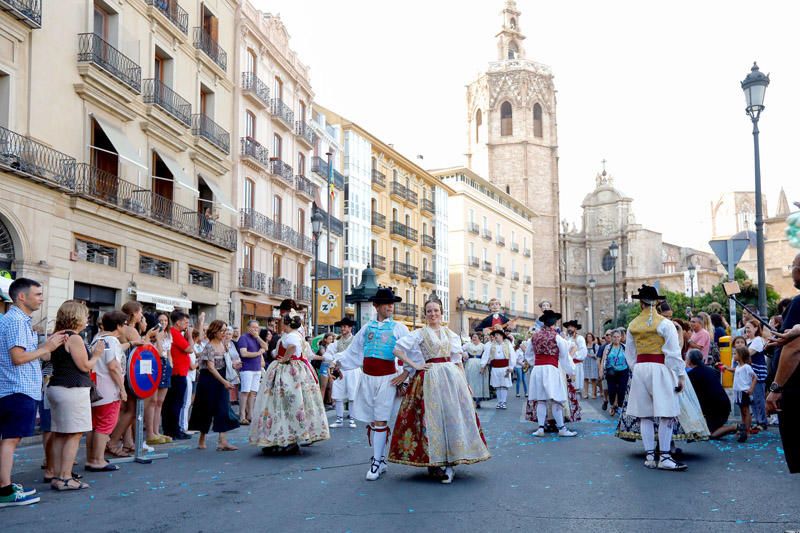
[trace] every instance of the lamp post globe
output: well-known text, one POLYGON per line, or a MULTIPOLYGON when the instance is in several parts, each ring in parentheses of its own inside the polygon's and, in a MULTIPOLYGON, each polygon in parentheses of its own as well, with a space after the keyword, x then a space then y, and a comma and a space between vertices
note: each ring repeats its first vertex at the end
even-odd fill
POLYGON ((750 72, 741 83, 741 87, 744 93, 746 100, 746 111, 752 118, 754 114, 760 113, 764 108, 765 91, 770 82, 769 76, 761 72, 756 62, 754 62, 750 72))

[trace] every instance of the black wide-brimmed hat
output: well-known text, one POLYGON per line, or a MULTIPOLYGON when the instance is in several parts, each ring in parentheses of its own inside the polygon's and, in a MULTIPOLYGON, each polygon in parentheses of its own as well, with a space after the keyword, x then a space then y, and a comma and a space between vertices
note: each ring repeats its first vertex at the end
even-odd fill
POLYGON ((395 295, 391 288, 385 287, 380 287, 374 296, 370 298, 370 301, 374 303, 379 304, 397 303, 402 301, 401 297, 395 295))
POLYGON ((513 336, 510 335, 510 333, 501 328, 497 327, 496 327, 489 332, 489 336, 492 337, 496 334, 498 334, 502 335, 505 339, 514 341, 513 340, 513 336))
POLYGON ((547 325, 552 325, 562 318, 561 314, 548 309, 548 310, 543 311, 539 318, 541 322, 547 325))
POLYGON ((635 299, 651 301, 656 301, 665 300, 667 297, 659 295, 657 290, 655 287, 646 285, 643 284, 639 290, 637 294, 631 296, 632 299, 635 299))
POLYGON ((356 322, 351 319, 350 317, 346 316, 344 318, 334 323, 335 328, 336 327, 347 326, 354 327, 356 326, 356 322))
POLYGON ((582 325, 576 320, 571 320, 567 322, 565 322, 562 324, 565 328, 570 326, 575 327, 577 331, 578 330, 582 329, 582 325))

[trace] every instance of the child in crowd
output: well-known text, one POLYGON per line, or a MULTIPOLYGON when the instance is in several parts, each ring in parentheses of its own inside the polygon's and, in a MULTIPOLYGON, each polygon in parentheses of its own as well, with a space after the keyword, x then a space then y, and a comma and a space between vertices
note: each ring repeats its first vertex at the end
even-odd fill
POLYGON ((750 365, 750 353, 746 346, 744 347, 735 348, 734 355, 735 368, 720 364, 724 370, 734 373, 734 382, 733 386, 736 404, 740 409, 742 422, 737 427, 738 442, 742 443, 746 441, 751 422, 751 415, 750 408, 752 395, 757 384, 757 377, 754 371, 750 365))

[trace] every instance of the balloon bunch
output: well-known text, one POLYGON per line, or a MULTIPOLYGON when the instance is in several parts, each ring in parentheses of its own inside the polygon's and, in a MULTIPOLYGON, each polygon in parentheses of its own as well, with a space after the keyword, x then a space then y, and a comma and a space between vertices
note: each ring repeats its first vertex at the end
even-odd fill
POLYGON ((791 214, 787 219, 787 224, 786 233, 790 245, 796 248, 800 248, 800 210, 791 214))

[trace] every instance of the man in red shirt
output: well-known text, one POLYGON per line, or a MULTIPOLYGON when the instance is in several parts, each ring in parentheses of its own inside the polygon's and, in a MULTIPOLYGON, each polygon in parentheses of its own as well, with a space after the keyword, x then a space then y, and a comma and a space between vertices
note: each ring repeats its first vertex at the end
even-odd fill
POLYGON ((189 315, 182 311, 176 310, 171 313, 170 318, 172 325, 169 332, 172 338, 171 351, 173 366, 170 385, 162 409, 162 419, 163 433, 177 440, 185 440, 192 437, 181 430, 179 424, 180 414, 184 406, 187 386, 187 375, 190 368, 190 359, 189 355, 193 350, 191 339, 192 329, 189 324, 189 315))
POLYGON ((689 347, 700 350, 703 356, 705 365, 710 363, 709 356, 711 341, 711 335, 704 329, 702 318, 696 316, 691 318, 690 327, 693 333, 692 334, 689 343, 689 347))

